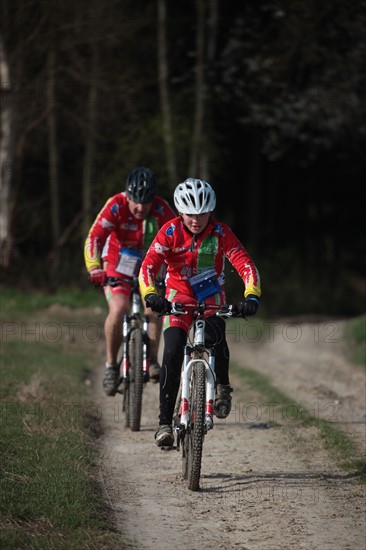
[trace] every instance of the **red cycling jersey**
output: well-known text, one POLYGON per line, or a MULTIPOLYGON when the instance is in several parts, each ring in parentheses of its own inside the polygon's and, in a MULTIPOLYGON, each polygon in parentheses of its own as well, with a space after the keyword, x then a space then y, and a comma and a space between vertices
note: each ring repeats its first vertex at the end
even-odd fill
POLYGON ((209 298, 209 302, 221 305, 226 301, 224 286, 224 275, 225 257, 229 260, 242 279, 245 287, 244 294, 245 298, 250 294, 260 297, 261 293, 259 276, 256 266, 241 242, 227 225, 212 218, 203 232, 199 235, 193 235, 185 227, 180 217, 176 217, 168 222, 159 230, 148 251, 142 264, 139 277, 140 288, 143 298, 148 294, 157 294, 154 283, 160 267, 165 260, 167 265, 166 288, 166 296, 169 300, 184 301, 182 297, 197 299, 190 280, 194 276, 213 268, 218 280, 220 290, 214 295, 209 298))
POLYGON ((126 192, 121 192, 110 198, 97 216, 90 230, 85 243, 84 252, 85 263, 88 271, 95 267, 102 267, 103 261, 108 276, 117 277, 123 274, 128 276, 128 260, 134 257, 134 253, 139 253, 142 257, 154 239, 157 232, 166 222, 174 217, 175 213, 166 201, 159 196, 155 196, 152 202, 150 213, 145 220, 138 220, 130 212, 126 192))

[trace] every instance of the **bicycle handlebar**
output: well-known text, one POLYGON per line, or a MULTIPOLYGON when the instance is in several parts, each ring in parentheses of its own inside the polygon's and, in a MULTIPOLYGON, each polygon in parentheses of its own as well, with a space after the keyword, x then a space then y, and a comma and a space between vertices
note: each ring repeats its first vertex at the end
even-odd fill
POLYGON ((215 312, 215 315, 223 317, 240 317, 237 310, 237 306, 233 304, 225 304, 220 306, 212 304, 206 304, 205 302, 201 302, 194 304, 185 304, 178 302, 171 302, 171 311, 164 314, 167 315, 178 315, 176 316, 192 313, 197 317, 201 315, 206 311, 211 311, 215 312))

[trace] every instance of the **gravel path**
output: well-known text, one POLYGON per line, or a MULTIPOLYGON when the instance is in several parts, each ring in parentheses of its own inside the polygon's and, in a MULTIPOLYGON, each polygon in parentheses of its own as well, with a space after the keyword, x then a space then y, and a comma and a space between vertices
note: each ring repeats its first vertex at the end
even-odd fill
POLYGON ((335 422, 349 433, 359 447, 361 457, 365 444, 365 371, 347 361, 342 337, 343 323, 338 321, 323 323, 300 323, 284 320, 264 327, 261 334, 256 334, 254 326, 239 324, 230 333, 231 358, 236 364, 255 369, 269 377, 272 383, 294 400, 294 406, 283 410, 274 404, 268 404, 239 377, 232 374, 231 381, 234 387, 233 410, 227 420, 216 420, 215 427, 205 439, 200 492, 190 492, 181 478, 181 457, 177 451, 162 451, 155 446, 154 440, 158 411, 158 385, 148 384, 144 389, 141 431, 134 433, 124 428, 120 398, 107 398, 101 390, 102 370, 98 369, 97 378, 94 382, 95 399, 100 404, 102 433, 98 441, 100 453, 100 478, 114 515, 116 525, 123 535, 123 548, 160 550, 189 548, 193 550, 220 549, 255 550, 319 549, 324 550, 361 550, 366 549, 365 488, 353 474, 340 470, 321 444, 315 427, 303 428, 294 422, 301 403, 320 417, 335 422))

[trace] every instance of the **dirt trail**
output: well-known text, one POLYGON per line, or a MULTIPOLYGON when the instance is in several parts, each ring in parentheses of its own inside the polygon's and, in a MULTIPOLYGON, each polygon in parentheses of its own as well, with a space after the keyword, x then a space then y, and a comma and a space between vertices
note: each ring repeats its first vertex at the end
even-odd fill
MULTIPOLYGON (((296 407, 282 411, 273 404, 268 405, 237 376, 230 376, 235 389, 233 412, 225 421, 216 420, 215 427, 205 440, 201 490, 195 493, 189 492, 181 478, 181 458, 177 451, 162 451, 155 446, 154 440, 158 411, 158 386, 150 383, 144 388, 142 430, 136 434, 124 428, 120 398, 106 398, 101 390, 102 372, 100 368, 95 385, 95 397, 102 410, 102 434, 99 439, 100 453, 100 474, 106 496, 114 513, 116 526, 123 534, 124 548, 143 550, 190 548, 194 550, 218 549, 259 550, 315 549, 328 550, 362 550, 366 549, 365 488, 355 476, 339 469, 323 448, 317 437, 315 428, 300 428, 290 421, 296 416, 296 407)), ((361 449, 365 443, 365 371, 348 363, 344 356, 341 335, 342 323, 332 322, 338 341, 328 342, 329 327, 312 328, 309 323, 283 322, 268 328, 270 336, 247 333, 251 341, 243 342, 241 325, 231 332, 231 356, 234 363, 257 369, 271 377, 272 383, 297 402, 314 409, 314 414, 331 419, 350 432, 361 449)))

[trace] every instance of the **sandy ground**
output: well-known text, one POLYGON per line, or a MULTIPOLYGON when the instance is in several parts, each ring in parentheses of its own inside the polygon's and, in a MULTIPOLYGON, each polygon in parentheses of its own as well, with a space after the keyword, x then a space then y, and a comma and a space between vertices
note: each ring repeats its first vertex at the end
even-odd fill
MULTIPOLYGON (((102 390, 102 369, 98 369, 93 385, 94 396, 100 407, 102 432, 97 441, 100 459, 100 479, 104 487, 105 497, 113 511, 115 524, 121 532, 122 549, 180 549, 297 550, 362 550, 366 549, 365 487, 354 473, 341 470, 323 446, 314 427, 303 428, 293 421, 301 414, 300 404, 319 417, 328 419, 350 434, 358 447, 361 457, 365 450, 366 391, 365 371, 347 361, 342 337, 343 322, 309 323, 282 320, 263 327, 260 333, 249 323, 241 321, 230 330, 229 339, 233 364, 257 370, 270 378, 272 384, 294 400, 294 404, 282 409, 274 403, 267 403, 236 374, 230 375, 234 391, 232 414, 225 420, 216 420, 214 428, 205 439, 200 492, 190 492, 181 478, 181 455, 176 450, 164 451, 155 446, 154 439, 158 413, 158 386, 150 383, 144 389, 141 431, 134 433, 124 427, 121 397, 106 397, 102 390)), ((100 365, 100 356, 95 363, 100 365)))

